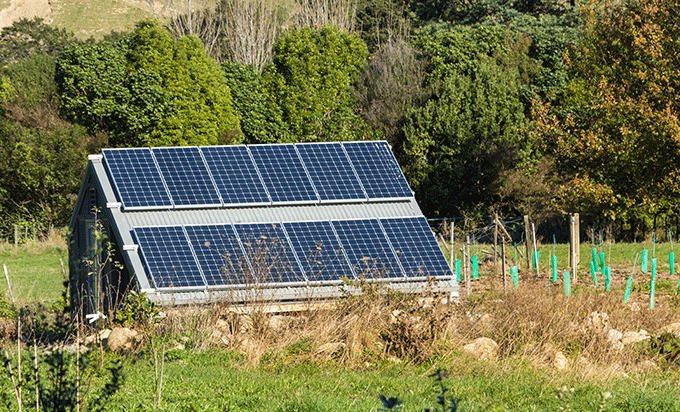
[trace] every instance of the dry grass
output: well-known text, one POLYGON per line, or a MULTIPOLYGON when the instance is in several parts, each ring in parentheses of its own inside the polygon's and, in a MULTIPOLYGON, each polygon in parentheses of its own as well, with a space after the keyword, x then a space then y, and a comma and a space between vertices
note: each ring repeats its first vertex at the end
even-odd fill
POLYGON ((159 334, 176 337, 189 336, 194 348, 203 349, 217 347, 241 353, 254 366, 267 362, 293 363, 300 362, 334 362, 353 368, 362 368, 382 362, 421 363, 441 357, 460 356, 462 346, 479 337, 488 337, 498 343, 498 357, 500 363, 516 364, 517 360, 528 362, 538 368, 553 369, 555 353, 560 352, 568 361, 568 367, 559 373, 572 373, 589 378, 605 378, 638 372, 660 358, 650 349, 649 340, 617 349, 607 339, 607 333, 611 328, 621 332, 645 330, 653 337, 661 334, 665 326, 680 321, 678 307, 671 305, 651 310, 642 305, 622 304, 621 293, 600 293, 585 291, 566 298, 555 288, 548 295, 548 290, 537 285, 503 293, 500 285, 480 291, 458 302, 447 302, 444 296, 403 294, 367 283, 362 285, 363 295, 342 298, 333 308, 309 309, 283 316, 256 310, 248 314, 239 313, 227 305, 216 304, 209 308, 171 313, 157 330, 159 334))

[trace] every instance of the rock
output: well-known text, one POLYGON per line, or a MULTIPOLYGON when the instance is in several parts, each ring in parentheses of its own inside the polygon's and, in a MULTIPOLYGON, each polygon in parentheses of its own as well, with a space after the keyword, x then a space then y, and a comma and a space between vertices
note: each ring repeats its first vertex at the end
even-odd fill
POLYGON ((669 325, 668 325, 662 329, 677 336, 680 337, 680 323, 673 323, 669 325))
POLYGON ((556 350, 552 359, 552 366, 556 369, 560 371, 563 371, 567 369, 569 364, 569 360, 567 358, 562 352, 558 350, 557 352, 556 350))
POLYGON ((496 342, 489 338, 482 337, 477 339, 463 347, 463 350, 473 355, 482 360, 495 360, 497 357, 497 349, 498 345, 496 342))
POLYGON ((637 366, 638 370, 646 372, 653 372, 657 371, 661 369, 657 364, 657 363, 651 360, 647 360, 640 362, 637 366))
POLYGON ((586 320, 586 325, 588 329, 594 330, 598 332, 604 332, 609 329, 609 319, 607 313, 594 311, 589 314, 586 320))
POLYGON ((317 354, 322 354, 331 355, 338 354, 343 352, 346 345, 342 342, 331 342, 320 346, 317 350, 317 354))
POLYGON ((287 316, 275 315, 270 317, 268 321, 268 328, 274 332, 280 332, 284 330, 288 327, 289 320, 287 316))
POLYGON ((477 323, 478 331, 483 334, 492 330, 494 321, 492 316, 488 314, 483 314, 477 321, 477 323))
POLYGON ((614 349, 618 350, 622 350, 623 348, 623 344, 621 341, 623 334, 619 331, 615 329, 611 329, 607 332, 606 336, 607 340, 611 344, 614 349))
POLYGON ((629 331, 622 334, 621 342, 624 346, 632 344, 649 339, 650 337, 645 330, 641 329, 639 332, 629 331))
POLYGON ((141 336, 137 331, 126 328, 114 328, 110 333, 107 340, 107 348, 112 351, 124 351, 131 350, 136 343, 140 340, 141 336))
POLYGON ((253 323, 252 317, 248 315, 243 314, 238 316, 238 333, 241 334, 246 334, 252 331, 254 326, 253 323))

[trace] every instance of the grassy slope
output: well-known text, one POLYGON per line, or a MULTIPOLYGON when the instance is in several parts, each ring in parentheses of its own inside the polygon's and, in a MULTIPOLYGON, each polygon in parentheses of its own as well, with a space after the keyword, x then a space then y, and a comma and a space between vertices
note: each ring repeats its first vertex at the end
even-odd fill
POLYGON ((143 1, 119 0, 80 0, 76 2, 64 0, 52 0, 54 26, 65 28, 75 33, 77 37, 84 39, 91 37, 100 38, 112 31, 123 31, 132 29, 136 22, 149 17, 153 17, 153 11, 150 5, 143 1))

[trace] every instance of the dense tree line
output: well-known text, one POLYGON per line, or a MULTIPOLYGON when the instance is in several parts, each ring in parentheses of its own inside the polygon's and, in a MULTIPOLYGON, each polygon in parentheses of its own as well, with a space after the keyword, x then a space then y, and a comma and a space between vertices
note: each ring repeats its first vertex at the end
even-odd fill
POLYGON ((491 212, 545 214, 575 211, 643 227, 659 216, 677 216, 676 198, 680 195, 680 134, 678 92, 680 85, 680 4, 669 0, 582 3, 557 0, 450 0, 358 0, 298 0, 290 2, 220 0, 215 7, 194 9, 177 7, 168 24, 143 20, 130 33, 113 33, 100 40, 79 41, 71 34, 37 21, 22 20, 0 32, 0 105, 0 215, 5 225, 33 222, 42 227, 67 223, 88 155, 104 147, 229 144, 384 139, 391 143, 425 214, 431 217, 491 212))

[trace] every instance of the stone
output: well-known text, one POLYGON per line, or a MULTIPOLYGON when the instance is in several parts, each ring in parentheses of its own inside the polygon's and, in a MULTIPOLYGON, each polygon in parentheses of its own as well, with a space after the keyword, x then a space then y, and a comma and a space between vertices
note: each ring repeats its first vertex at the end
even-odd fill
POLYGON ((279 315, 275 315, 270 317, 268 321, 268 327, 271 331, 276 332, 280 332, 286 329, 289 323, 289 318, 286 316, 279 315))
POLYGON ((611 329, 607 332, 606 337, 607 341, 610 342, 610 343, 615 350, 622 350, 624 345, 621 341, 622 337, 623 337, 623 333, 615 329, 611 329))
POLYGON ((468 344, 463 347, 463 350, 482 360, 486 360, 491 361, 497 359, 497 352, 498 344, 490 338, 481 337, 468 344))
POLYGON ((678 337, 680 337, 680 323, 673 323, 663 328, 663 330, 673 334, 678 337))
POLYGON ((650 339, 650 337, 645 330, 641 329, 639 332, 629 331, 622 334, 621 342, 624 346, 650 339))
POLYGON ((607 313, 594 311, 589 314, 586 321, 587 328, 593 330, 600 332, 604 332, 609 329, 609 319, 607 313))
POLYGON ((557 350, 553 355, 552 362, 552 366, 556 369, 560 371, 563 371, 567 369, 569 365, 569 361, 568 359, 561 351, 557 350))
POLYGON ((342 353, 344 350, 346 345, 342 342, 331 342, 320 346, 317 350, 317 353, 321 354, 332 355, 342 353))
POLYGON ((109 335, 107 341, 107 348, 112 351, 127 351, 132 349, 134 345, 138 342, 141 336, 137 331, 127 328, 114 328, 109 335))

